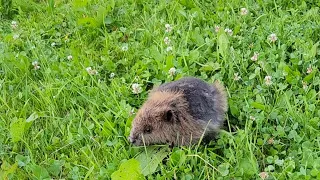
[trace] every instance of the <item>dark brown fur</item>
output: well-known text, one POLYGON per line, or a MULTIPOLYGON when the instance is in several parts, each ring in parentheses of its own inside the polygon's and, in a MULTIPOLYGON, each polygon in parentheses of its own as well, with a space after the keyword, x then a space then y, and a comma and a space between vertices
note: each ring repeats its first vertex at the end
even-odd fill
MULTIPOLYGON (((217 132, 222 124, 224 116, 222 116, 227 110, 227 100, 224 88, 220 83, 216 82, 211 88, 212 92, 210 96, 215 103, 210 106, 208 111, 214 111, 218 113, 217 117, 210 119, 195 119, 196 116, 191 112, 190 105, 192 105, 188 101, 184 92, 181 88, 171 88, 161 88, 161 86, 152 90, 147 101, 143 105, 138 112, 132 124, 132 128, 129 139, 133 144, 138 145, 163 144, 188 145, 197 143, 202 137, 212 139, 212 135, 217 132)), ((176 86, 180 85, 187 89, 186 84, 194 88, 192 82, 199 82, 200 80, 194 78, 186 79, 186 82, 182 81, 176 86)))

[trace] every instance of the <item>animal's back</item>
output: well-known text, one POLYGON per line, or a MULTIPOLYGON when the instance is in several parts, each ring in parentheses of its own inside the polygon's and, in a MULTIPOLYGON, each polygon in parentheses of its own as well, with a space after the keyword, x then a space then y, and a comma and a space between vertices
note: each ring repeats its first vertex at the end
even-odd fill
POLYGON ((224 104, 225 103, 224 98, 224 94, 223 89, 219 89, 219 87, 211 85, 201 80, 196 78, 189 77, 187 78, 183 78, 177 81, 172 82, 161 85, 158 89, 160 91, 182 91, 189 104, 190 113, 198 122, 207 124, 210 120, 213 129, 217 129, 222 124, 223 120, 223 116, 225 111, 224 104))

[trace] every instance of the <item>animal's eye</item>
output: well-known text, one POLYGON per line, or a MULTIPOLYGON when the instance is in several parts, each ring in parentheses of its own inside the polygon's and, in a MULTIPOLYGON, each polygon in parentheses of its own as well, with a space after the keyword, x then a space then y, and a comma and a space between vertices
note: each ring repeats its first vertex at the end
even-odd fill
POLYGON ((144 130, 144 133, 148 134, 152 132, 152 127, 150 126, 146 126, 144 130))

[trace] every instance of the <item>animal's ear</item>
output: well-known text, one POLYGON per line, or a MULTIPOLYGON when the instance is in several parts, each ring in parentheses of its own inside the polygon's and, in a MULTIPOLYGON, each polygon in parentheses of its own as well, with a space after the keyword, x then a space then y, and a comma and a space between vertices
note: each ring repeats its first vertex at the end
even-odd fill
POLYGON ((169 122, 173 122, 175 120, 173 119, 174 117, 172 110, 167 110, 165 113, 165 118, 164 116, 165 120, 165 121, 169 122))
POLYGON ((174 123, 175 122, 179 122, 179 118, 178 117, 175 113, 175 112, 171 110, 169 110, 165 111, 165 113, 164 118, 166 122, 170 122, 174 123))

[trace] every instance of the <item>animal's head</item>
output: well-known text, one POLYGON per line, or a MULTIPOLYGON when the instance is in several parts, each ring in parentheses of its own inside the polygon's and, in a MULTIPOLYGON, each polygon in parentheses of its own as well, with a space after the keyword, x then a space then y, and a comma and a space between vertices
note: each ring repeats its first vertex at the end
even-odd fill
POLYGON ((177 92, 158 92, 151 93, 149 98, 140 109, 132 123, 132 127, 129 138, 129 141, 135 145, 140 145, 163 144, 170 144, 175 142, 179 133, 181 129, 181 114, 181 110, 186 107, 186 103, 181 93, 177 92))

